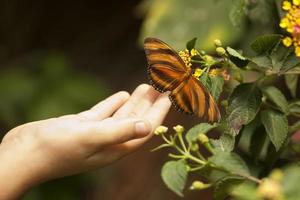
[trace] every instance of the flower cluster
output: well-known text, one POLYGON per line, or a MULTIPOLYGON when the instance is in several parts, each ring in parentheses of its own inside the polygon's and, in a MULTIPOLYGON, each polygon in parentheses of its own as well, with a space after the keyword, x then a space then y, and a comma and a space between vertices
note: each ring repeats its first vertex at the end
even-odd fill
POLYGON ((281 20, 279 24, 281 28, 287 31, 290 35, 290 36, 285 37, 282 42, 287 47, 291 47, 289 46, 294 45, 295 49, 295 55, 300 58, 300 0, 292 0, 292 2, 287 0, 284 0, 282 4, 282 9, 288 12, 286 14, 281 20))

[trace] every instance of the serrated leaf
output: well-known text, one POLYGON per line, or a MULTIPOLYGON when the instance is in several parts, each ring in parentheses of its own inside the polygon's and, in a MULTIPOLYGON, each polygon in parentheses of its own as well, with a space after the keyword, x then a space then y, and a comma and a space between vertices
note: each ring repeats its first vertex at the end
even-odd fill
POLYGON ((229 18, 233 26, 237 27, 241 26, 243 19, 245 15, 246 0, 233 0, 231 9, 229 13, 229 18))
POLYGON ((223 178, 216 183, 214 191, 214 200, 223 200, 230 195, 231 192, 237 187, 243 183, 245 179, 241 177, 235 176, 227 176, 223 178))
POLYGON ((224 82, 224 78, 220 76, 214 76, 210 77, 211 82, 211 86, 209 90, 212 96, 214 97, 215 101, 217 101, 218 100, 223 88, 224 82))
POLYGON ((220 151, 223 151, 230 152, 234 149, 235 141, 235 137, 234 137, 231 135, 224 133, 219 137, 221 138, 217 139, 210 139, 210 142, 214 148, 220 151))
POLYGON ((186 47, 190 52, 195 46, 197 38, 196 37, 191 40, 187 42, 186 47))
POLYGON ((236 136, 239 132, 243 125, 247 124, 252 121, 255 117, 261 105, 261 101, 262 95, 259 89, 252 83, 244 83, 246 84, 241 84, 235 88, 229 99, 229 105, 227 111, 228 116, 227 120, 229 128, 229 132, 228 133, 234 136, 236 136))
POLYGON ((263 124, 268 135, 268 136, 275 147, 277 152, 279 150, 285 141, 288 135, 288 122, 287 117, 283 114, 279 112, 272 109, 268 109, 261 112, 261 118, 262 124, 263 124))
POLYGON ((277 107, 278 105, 279 110, 285 113, 288 113, 288 103, 285 97, 281 91, 275 87, 273 86, 263 87, 262 90, 263 94, 267 97, 267 99, 274 103, 277 107))
POLYGON ((218 124, 217 123, 213 124, 205 123, 201 123, 197 125, 192 128, 187 132, 185 137, 188 142, 192 142, 196 141, 198 136, 200 133, 205 134, 214 128, 218 126, 218 124))
POLYGON ((187 178, 187 174, 188 174, 186 165, 185 161, 181 160, 177 160, 179 161, 170 161, 164 164, 163 168, 162 169, 161 175, 164 182, 167 186, 167 187, 178 195, 183 197, 183 193, 182 193, 186 183, 187 178))
POLYGON ((292 97, 296 98, 297 87, 298 79, 298 75, 296 74, 287 74, 283 77, 285 78, 285 83, 289 90, 292 96, 292 97))
POLYGON ((253 51, 254 51, 258 54, 268 53, 272 48, 280 42, 282 36, 278 34, 268 34, 270 35, 265 35, 257 37, 250 45, 253 51))
POLYGON ((208 161, 214 165, 215 167, 224 169, 229 172, 234 173, 246 175, 249 175, 249 170, 245 162, 236 154, 232 152, 217 151, 215 154, 210 157, 209 157, 208 161))

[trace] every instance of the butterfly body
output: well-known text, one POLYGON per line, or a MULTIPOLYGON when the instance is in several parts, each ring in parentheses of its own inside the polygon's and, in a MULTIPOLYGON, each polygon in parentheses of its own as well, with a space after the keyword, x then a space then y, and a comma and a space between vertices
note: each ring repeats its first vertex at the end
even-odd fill
POLYGON ((171 91, 170 92, 169 98, 177 109, 182 112, 200 117, 200 118, 209 122, 215 122, 220 120, 220 113, 214 99, 201 82, 193 76, 193 71, 191 67, 187 66, 177 52, 160 40, 155 38, 146 38, 144 42, 144 47, 148 63, 148 67, 147 70, 151 85, 157 90, 161 92, 171 91))

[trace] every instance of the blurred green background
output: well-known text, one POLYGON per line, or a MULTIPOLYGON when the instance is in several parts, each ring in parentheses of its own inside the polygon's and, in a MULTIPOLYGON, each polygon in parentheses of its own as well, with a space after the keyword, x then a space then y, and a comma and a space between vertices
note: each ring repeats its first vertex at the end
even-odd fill
MULTIPOLYGON (((26 122, 72 113, 76 113, 89 108, 107 96, 119 90, 126 90, 130 92, 140 83, 147 82, 145 56, 142 48, 142 42, 145 37, 152 36, 162 39, 178 50, 185 48, 185 42, 194 37, 198 37, 197 48, 209 51, 213 50, 213 39, 220 38, 224 44, 242 48, 246 51, 245 45, 259 34, 273 32, 276 27, 274 23, 274 13, 269 13, 268 0, 260 0, 253 4, 248 17, 244 17, 242 10, 232 8, 244 8, 240 0, 152 0, 102 1, 90 0, 84 1, 16 0, 0 1, 0 132, 2 136, 13 127, 26 122)), ((23 199, 30 200, 47 199, 67 200, 71 199, 144 200, 181 199, 165 188, 160 178, 160 169, 163 162, 167 159, 166 152, 150 153, 149 150, 161 142, 157 139, 154 139, 139 151, 112 165, 96 171, 52 181, 32 189, 23 199)), ((198 122, 175 112, 171 112, 167 118, 166 124, 172 126, 178 123, 183 124, 189 127, 198 122)), ((202 192, 187 192, 187 199, 211 199, 210 191, 202 192)))

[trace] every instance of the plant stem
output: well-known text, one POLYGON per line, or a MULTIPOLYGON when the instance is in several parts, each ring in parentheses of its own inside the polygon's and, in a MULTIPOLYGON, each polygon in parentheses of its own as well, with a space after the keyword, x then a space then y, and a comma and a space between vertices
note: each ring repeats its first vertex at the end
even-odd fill
POLYGON ((182 137, 182 133, 179 133, 178 136, 180 142, 182 147, 184 148, 182 149, 186 152, 190 152, 187 150, 187 148, 184 142, 182 137))

